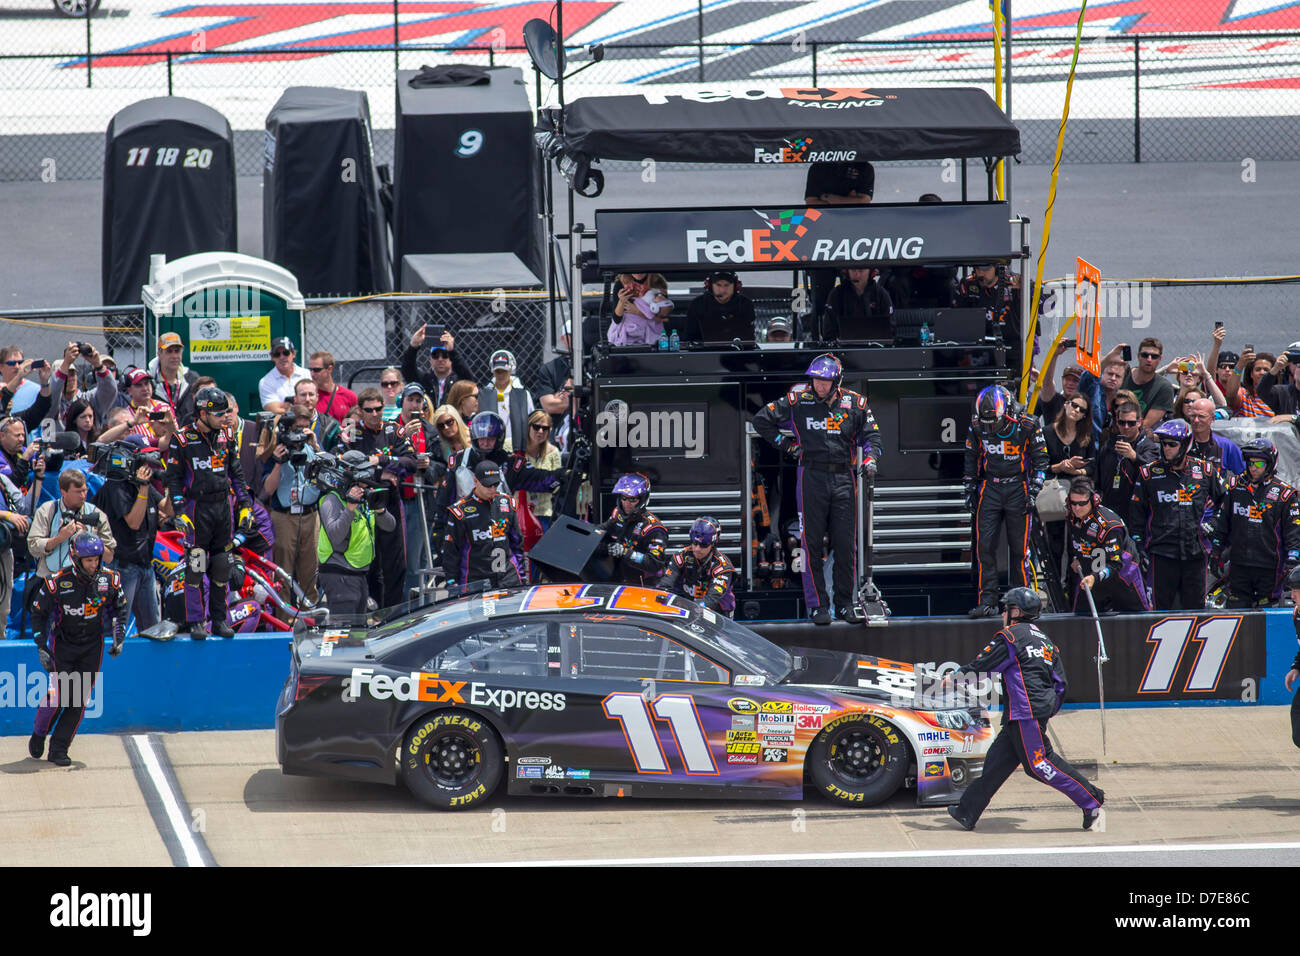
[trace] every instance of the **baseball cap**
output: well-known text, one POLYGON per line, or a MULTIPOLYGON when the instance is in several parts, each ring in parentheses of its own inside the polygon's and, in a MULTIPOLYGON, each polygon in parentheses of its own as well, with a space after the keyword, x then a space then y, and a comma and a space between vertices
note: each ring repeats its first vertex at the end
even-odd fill
POLYGON ((159 351, 175 347, 183 347, 183 343, 181 338, 178 333, 172 332, 166 332, 159 336, 157 344, 159 351))
POLYGON ((289 337, 280 337, 273 340, 270 347, 270 352, 273 353, 278 349, 283 348, 296 353, 296 348, 289 337))
POLYGON ((474 470, 475 478, 484 485, 491 486, 499 485, 501 480, 501 473, 499 467, 493 462, 489 460, 483 460, 476 465, 474 470))
POLYGON ((142 369, 135 369, 126 374, 126 382, 129 387, 144 381, 152 382, 152 378, 146 370, 142 369))
POLYGON ((1072 376, 1076 379, 1080 379, 1083 371, 1081 367, 1077 365, 1070 365, 1065 368, 1062 373, 1062 377, 1072 376))
POLYGON ((401 394, 403 400, 412 395, 415 395, 424 398, 426 394, 422 386, 418 383, 412 382, 405 386, 401 394))
POLYGON ((768 335, 774 332, 783 332, 793 335, 793 328, 792 323, 789 317, 779 315, 770 319, 767 326, 767 331, 768 335))
POLYGON ((505 350, 499 350, 491 355, 491 365, 492 369, 501 368, 509 368, 512 364, 512 354, 505 350))

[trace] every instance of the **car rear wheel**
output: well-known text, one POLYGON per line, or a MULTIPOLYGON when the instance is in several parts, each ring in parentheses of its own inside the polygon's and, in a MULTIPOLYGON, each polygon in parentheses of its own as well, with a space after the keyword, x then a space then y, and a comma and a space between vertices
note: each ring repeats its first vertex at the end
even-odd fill
POLYGON ((460 711, 446 710, 428 714, 415 722, 405 736, 401 756, 401 775, 408 788, 420 799, 440 809, 460 809, 486 800, 499 784, 503 771, 503 749, 495 731, 480 716, 460 711))
POLYGON ((832 801, 866 806, 881 803, 894 794, 903 783, 908 765, 908 746, 898 728, 885 718, 873 715, 850 715, 831 722, 816 739, 810 748, 806 764, 811 781, 821 794, 832 801))

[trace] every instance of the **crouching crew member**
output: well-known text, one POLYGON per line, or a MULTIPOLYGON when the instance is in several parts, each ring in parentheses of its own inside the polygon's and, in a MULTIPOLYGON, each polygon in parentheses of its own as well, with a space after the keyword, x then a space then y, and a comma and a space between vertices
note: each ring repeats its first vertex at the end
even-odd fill
POLYGON ((205 571, 209 582, 208 611, 213 633, 227 638, 235 634, 226 622, 227 590, 233 559, 232 499, 237 504, 240 528, 251 528, 252 504, 241 469, 239 451, 226 437, 223 419, 230 406, 225 392, 209 385, 196 393, 196 420, 180 430, 169 445, 170 460, 163 480, 174 506, 176 526, 183 532, 186 553, 185 594, 186 624, 193 639, 207 638, 202 589, 205 571))
POLYGON ((695 600, 703 607, 729 616, 733 615, 736 603, 733 588, 735 569, 730 560, 717 549, 721 532, 720 524, 716 518, 705 516, 695 520, 690 528, 688 546, 673 556, 661 585, 662 589, 695 600))
POLYGON ((1136 549, 1123 522, 1112 510, 1101 505, 1099 495, 1088 478, 1076 478, 1071 484, 1067 495, 1068 523, 1067 528, 1070 578, 1074 594, 1073 605, 1076 612, 1087 612, 1087 598, 1080 593, 1081 587, 1091 590, 1097 611, 1139 612, 1150 610, 1136 549))
POLYGON ((1222 549, 1229 548, 1228 608, 1247 608, 1271 604, 1280 598, 1283 579, 1289 570, 1300 562, 1300 506, 1295 489, 1274 475, 1278 451, 1270 440, 1258 438, 1245 443, 1241 450, 1246 466, 1245 475, 1228 477, 1226 495, 1212 526, 1212 553, 1216 560, 1222 549))
MULTIPOLYGON (((396 518, 385 509, 372 510, 367 502, 366 488, 360 482, 349 486, 345 493, 333 488, 319 499, 320 528, 317 551, 319 567, 317 578, 323 602, 333 616, 350 616, 355 620, 365 616, 369 596, 367 575, 375 557, 376 530, 391 532, 397 528, 396 518)), ((347 477, 374 473, 365 452, 347 451, 338 459, 347 477)))
POLYGON ((1041 430, 1034 418, 1016 412, 1008 389, 994 384, 980 391, 966 441, 964 478, 967 507, 971 511, 975 533, 974 551, 979 587, 979 603, 970 612, 971 617, 995 617, 998 585, 996 550, 999 529, 1005 523, 1010 554, 1010 578, 1013 587, 1028 585, 1026 565, 1032 516, 1050 462, 1041 430))
POLYGON ((656 516, 647 509, 651 488, 649 480, 641 474, 626 474, 619 479, 612 491, 619 501, 602 529, 604 535, 600 550, 616 560, 616 578, 630 584, 658 587, 667 563, 668 532, 656 516))
POLYGON ((493 587, 519 587, 528 578, 514 501, 499 490, 503 475, 497 463, 484 459, 475 466, 473 491, 460 499, 448 509, 442 553, 442 566, 453 594, 458 587, 462 592, 477 581, 487 581, 493 587))
POLYGON ((1032 778, 1061 792, 1083 809, 1083 829, 1090 829, 1099 817, 1105 792, 1087 782, 1077 770, 1052 750, 1046 734, 1047 721, 1059 711, 1068 687, 1059 650, 1033 622, 1041 613, 1041 600, 1036 592, 1023 586, 1009 590, 1001 599, 1004 627, 962 671, 982 674, 1001 673, 1006 697, 1001 731, 984 758, 982 773, 964 793, 959 804, 947 811, 965 830, 973 830, 991 799, 1019 765, 1032 778))
POLYGON ((841 619, 860 624, 865 618, 856 601, 857 558, 855 542, 857 523, 857 485, 854 474, 856 454, 862 452, 861 467, 870 477, 875 475, 882 448, 880 431, 864 396, 840 386, 844 371, 839 360, 828 353, 815 358, 806 372, 812 382, 795 385, 783 398, 762 408, 752 419, 757 434, 781 451, 799 458, 797 495, 802 527, 801 547, 804 557, 802 575, 804 597, 816 624, 827 625, 831 622, 825 584, 823 539, 829 532, 834 559, 833 593, 836 612, 841 619), (793 438, 780 434, 782 426, 794 432, 793 438))
POLYGON ((42 582, 32 604, 33 631, 42 666, 50 673, 50 687, 36 714, 34 731, 29 742, 29 754, 38 760, 43 754, 47 734, 54 728, 48 760, 59 766, 71 765, 68 750, 82 718, 102 662, 105 634, 113 633, 111 656, 120 655, 128 611, 119 573, 100 567, 105 549, 99 535, 83 530, 74 537, 70 546, 72 564, 42 582))

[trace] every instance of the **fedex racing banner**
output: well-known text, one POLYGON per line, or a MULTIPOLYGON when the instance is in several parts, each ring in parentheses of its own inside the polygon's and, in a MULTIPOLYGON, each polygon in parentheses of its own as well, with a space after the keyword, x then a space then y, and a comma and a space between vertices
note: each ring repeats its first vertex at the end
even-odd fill
POLYGON ((1009 204, 1002 201, 961 204, 875 204, 863 206, 786 207, 637 210, 606 210, 596 212, 599 266, 610 271, 637 269, 663 271, 751 266, 799 268, 806 264, 847 267, 856 263, 903 264, 978 262, 1015 257, 1010 250, 1009 204))

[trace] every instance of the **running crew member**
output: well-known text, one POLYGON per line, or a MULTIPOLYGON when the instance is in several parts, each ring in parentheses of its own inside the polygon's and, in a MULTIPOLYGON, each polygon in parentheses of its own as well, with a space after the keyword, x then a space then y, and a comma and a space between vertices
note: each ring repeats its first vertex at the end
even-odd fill
POLYGON ((226 438, 223 419, 230 406, 225 392, 213 386, 205 386, 195 396, 196 420, 178 431, 168 447, 169 461, 163 480, 174 507, 177 527, 182 531, 186 550, 185 595, 185 623, 193 640, 206 639, 202 586, 205 570, 209 585, 207 616, 211 621, 213 632, 223 637, 235 636, 226 621, 227 591, 233 556, 232 500, 237 504, 240 528, 252 528, 252 502, 247 490, 237 448, 226 438))
POLYGON ((1001 730, 985 756, 982 773, 964 793, 958 805, 947 808, 949 813, 965 830, 973 830, 991 799, 1019 765, 1033 779, 1061 791, 1083 810, 1083 829, 1090 829, 1099 817, 1105 792, 1087 782, 1079 772, 1051 749, 1046 730, 1048 720, 1059 711, 1068 687, 1060 651, 1034 623, 1041 611, 1041 600, 1036 592, 1022 586, 1009 590, 1001 600, 1004 627, 961 672, 982 674, 1001 673, 1006 697, 1001 730))
POLYGON ((657 588, 667 563, 668 532, 656 516, 647 509, 651 488, 649 480, 641 474, 624 474, 615 485, 612 491, 618 500, 610 516, 602 527, 603 537, 600 551, 615 559, 615 577, 626 583, 657 588))
POLYGON ((1246 608, 1268 605, 1280 599, 1283 579, 1289 570, 1300 563, 1300 502, 1295 489, 1275 476, 1277 449, 1270 440, 1258 438, 1243 444, 1242 451, 1247 469, 1245 475, 1228 477, 1226 495, 1212 526, 1212 562, 1217 564, 1219 555, 1225 548, 1229 548, 1228 608, 1246 608))
POLYGON ((1136 545, 1145 552, 1148 562, 1145 566, 1153 610, 1199 610, 1205 607, 1207 558, 1210 547, 1203 530, 1224 497, 1224 487, 1218 466, 1189 456, 1188 451, 1193 436, 1189 426, 1179 419, 1160 424, 1153 432, 1161 447, 1162 459, 1140 467, 1135 487, 1129 527, 1136 545))
POLYGON ((1066 502, 1068 511, 1067 534, 1071 584, 1074 591, 1073 605, 1076 612, 1086 610, 1087 602, 1079 588, 1091 589, 1097 611, 1137 612, 1151 610, 1135 547, 1123 522, 1114 511, 1101 505, 1099 496, 1088 478, 1076 478, 1071 483, 1066 502))
POLYGON ((442 568, 447 575, 449 587, 463 591, 477 581, 486 580, 493 587, 521 586, 528 578, 514 501, 501 491, 502 473, 494 462, 485 459, 476 464, 474 490, 449 507, 442 553, 442 568))
POLYGON ((660 588, 696 601, 703 607, 731 616, 736 604, 733 589, 735 569, 730 560, 717 549, 721 531, 720 524, 716 518, 706 516, 695 519, 690 529, 688 545, 672 557, 660 588))
MULTIPOLYGON (((1289 571, 1283 582, 1284 589, 1289 590, 1295 606, 1293 613, 1293 624, 1296 631, 1298 644, 1300 644, 1300 566, 1289 571)), ((1294 745, 1300 748, 1300 689, 1297 689, 1291 705, 1290 714, 1294 745)), ((1285 688, 1290 693, 1300 676, 1300 651, 1298 651, 1291 668, 1285 678, 1285 688)))
POLYGON ((972 513, 975 536, 974 552, 979 589, 979 603, 969 612, 971 617, 989 617, 997 615, 997 578, 996 545, 1000 527, 1006 523, 1013 586, 1028 585, 1026 565, 1032 514, 1050 461, 1041 429, 1033 417, 1015 413, 1010 393, 1000 385, 987 386, 979 393, 965 446, 964 481, 967 507, 972 513))
POLYGON ((53 676, 48 692, 37 711, 33 733, 29 741, 29 754, 37 760, 43 755, 47 733, 54 727, 48 760, 59 766, 70 766, 68 750, 78 728, 102 664, 105 633, 112 632, 111 656, 121 654, 128 609, 118 573, 100 566, 105 551, 103 541, 94 532, 82 531, 73 538, 70 548, 72 564, 41 583, 32 604, 32 624, 41 665, 53 676))
POLYGON ((804 556, 802 578, 804 597, 816 624, 826 625, 831 622, 825 584, 823 540, 829 530, 834 558, 833 594, 838 617, 856 624, 865 621, 854 594, 857 572, 855 541, 857 522, 857 489, 854 473, 856 455, 863 454, 861 467, 870 477, 875 475, 882 448, 879 428, 864 396, 840 386, 844 372, 840 361, 828 353, 815 358, 806 372, 812 382, 795 385, 784 397, 763 407, 752 419, 757 434, 782 452, 799 458, 797 493, 801 524, 801 546, 804 556), (793 436, 780 433, 782 426, 793 432, 793 436))

